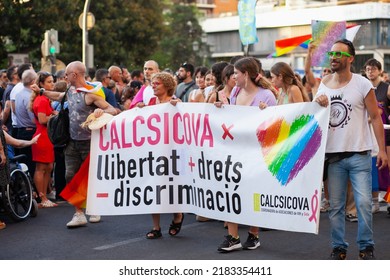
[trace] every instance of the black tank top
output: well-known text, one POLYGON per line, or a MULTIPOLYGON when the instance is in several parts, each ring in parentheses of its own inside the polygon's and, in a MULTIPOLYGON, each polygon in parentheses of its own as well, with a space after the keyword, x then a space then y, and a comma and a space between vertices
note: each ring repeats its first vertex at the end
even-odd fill
POLYGON ((389 84, 382 81, 378 84, 378 85, 375 90, 375 94, 378 102, 383 106, 386 116, 387 117, 389 117, 390 113, 390 107, 389 109, 390 104, 390 100, 387 96, 387 95, 389 84))

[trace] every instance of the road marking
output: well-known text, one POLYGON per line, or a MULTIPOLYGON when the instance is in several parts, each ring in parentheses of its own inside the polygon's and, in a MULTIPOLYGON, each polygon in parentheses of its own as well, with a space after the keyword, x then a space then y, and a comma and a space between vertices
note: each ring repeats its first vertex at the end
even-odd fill
MULTIPOLYGON (((110 244, 108 244, 93 248, 95 250, 106 250, 134 243, 147 240, 146 237, 142 236, 143 237, 139 237, 126 240, 110 244)), ((182 230, 188 229, 200 226, 205 223, 193 223, 188 225, 182 226, 182 230)), ((164 236, 165 235, 169 235, 168 230, 162 232, 164 236)))

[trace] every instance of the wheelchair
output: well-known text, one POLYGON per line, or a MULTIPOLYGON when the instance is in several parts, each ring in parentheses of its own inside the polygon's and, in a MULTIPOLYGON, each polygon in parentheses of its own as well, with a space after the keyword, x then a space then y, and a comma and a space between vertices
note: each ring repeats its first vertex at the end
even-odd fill
POLYGON ((0 194, 0 209, 4 210, 13 221, 22 221, 28 218, 29 216, 34 217, 38 215, 38 204, 35 199, 36 195, 35 186, 32 179, 29 174, 27 165, 21 162, 25 157, 25 155, 18 155, 11 159, 10 160, 10 182, 6 187, 1 187, 0 194))

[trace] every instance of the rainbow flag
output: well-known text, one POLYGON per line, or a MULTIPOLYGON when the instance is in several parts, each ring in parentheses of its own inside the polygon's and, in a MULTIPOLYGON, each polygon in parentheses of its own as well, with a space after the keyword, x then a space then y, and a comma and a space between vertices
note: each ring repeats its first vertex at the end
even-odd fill
POLYGON ((388 203, 390 203, 390 187, 389 185, 386 193, 384 197, 384 200, 388 203))
POLYGON ((307 35, 300 36, 284 39, 276 40, 275 43, 276 51, 268 56, 269 58, 272 57, 277 57, 285 54, 290 52, 297 47, 302 45, 306 43, 307 41, 306 48, 312 37, 310 33, 307 35))
POLYGON ((60 196, 76 207, 82 208, 86 208, 86 202, 88 186, 88 177, 90 158, 89 154, 82 164, 79 170, 69 183, 68 183, 60 194, 60 196))
POLYGON ((105 95, 102 85, 100 82, 86 82, 86 86, 84 87, 76 88, 77 92, 84 92, 93 93, 100 96, 104 99, 106 98, 105 95))

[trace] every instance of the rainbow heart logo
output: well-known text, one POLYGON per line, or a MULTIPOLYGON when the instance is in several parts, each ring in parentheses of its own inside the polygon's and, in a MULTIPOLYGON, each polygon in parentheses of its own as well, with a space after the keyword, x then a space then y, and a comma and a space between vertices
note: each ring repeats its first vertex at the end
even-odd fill
POLYGON ((321 145, 322 132, 317 121, 313 115, 300 115, 290 125, 282 118, 275 119, 266 121, 259 125, 256 132, 259 143, 260 143, 263 156, 268 169, 277 180, 284 186, 294 179, 313 157, 321 145))

